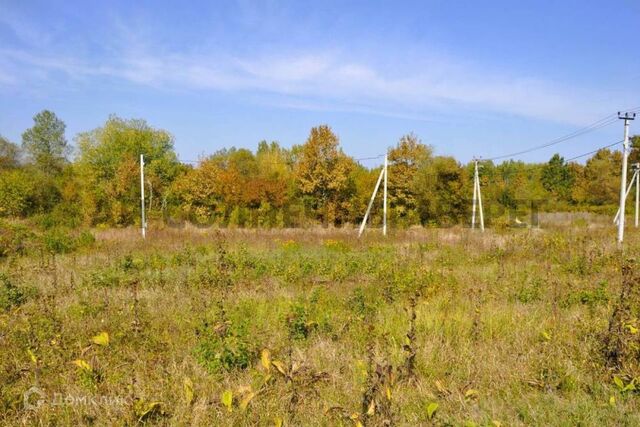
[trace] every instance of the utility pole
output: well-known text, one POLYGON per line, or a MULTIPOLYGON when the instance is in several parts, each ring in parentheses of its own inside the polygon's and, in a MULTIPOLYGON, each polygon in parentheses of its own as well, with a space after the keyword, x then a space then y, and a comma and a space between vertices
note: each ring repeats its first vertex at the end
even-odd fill
POLYGON ((369 203, 364 217, 358 232, 358 237, 360 237, 364 231, 368 217, 370 212, 376 195, 382 180, 385 174, 385 167, 381 171, 381 172, 377 181, 369 203))
POLYGON ((146 228, 147 226, 145 218, 145 207, 144 184, 144 158, 142 153, 140 156, 140 174, 141 196, 141 230, 143 239, 146 238, 146 228))
POLYGON ((474 184, 472 214, 472 229, 475 229, 476 217, 476 204, 478 207, 480 219, 480 230, 484 233, 484 222, 482 202, 480 183, 479 176, 479 168, 478 159, 474 157, 474 184))
MULTIPOLYGON (((626 188, 625 196, 625 200, 629 198, 628 197, 632 189, 636 182, 636 179, 638 175, 638 171, 635 167, 639 164, 634 164, 634 173, 627 187, 626 188)), ((620 210, 618 209, 614 218, 613 223, 617 225, 618 225, 620 216, 620 210)))
POLYGON ((618 244, 622 249, 622 244, 624 239, 625 211, 627 176, 627 170, 629 138, 629 121, 634 120, 636 115, 637 114, 627 112, 623 115, 618 111, 618 118, 624 121, 624 129, 623 148, 621 181, 620 196, 620 208, 619 206, 620 216, 618 226, 618 231, 617 240, 618 244))
POLYGON ((636 188, 635 211, 635 228, 639 228, 639 220, 640 198, 640 163, 635 163, 634 165, 636 180, 636 188))
POLYGON ((473 191, 472 208, 472 229, 475 229, 476 217, 477 192, 477 162, 474 158, 475 169, 474 167, 473 191))
POLYGON ((383 235, 386 236, 387 232, 387 194, 388 172, 388 159, 387 154, 385 154, 384 165, 384 174, 383 209, 383 235))
POLYGON ((477 185, 478 199, 478 203, 480 218, 480 229, 483 233, 484 231, 484 221, 483 210, 482 199, 480 182, 479 175, 478 166, 476 162, 476 175, 477 185))

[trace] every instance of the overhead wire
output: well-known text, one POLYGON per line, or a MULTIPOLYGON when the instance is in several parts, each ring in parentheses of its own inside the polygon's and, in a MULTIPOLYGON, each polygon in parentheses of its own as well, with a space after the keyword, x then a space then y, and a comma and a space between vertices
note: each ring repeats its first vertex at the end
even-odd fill
MULTIPOLYGON (((546 143, 515 152, 488 158, 479 158, 480 161, 491 161, 504 159, 518 156, 553 146, 603 128, 611 125, 619 120, 615 113, 606 116, 586 126, 561 137, 552 140, 546 143)), ((566 160, 567 162, 595 153, 601 149, 609 148, 619 143, 617 142, 599 148, 595 150, 576 156, 566 160)), ((383 158, 386 154, 381 154, 368 157, 354 158, 353 160, 357 162, 383 158)), ((179 160, 184 164, 198 164, 208 159, 204 158, 197 160, 179 160)), ((625 110, 632 113, 640 113, 640 106, 625 110)), ((270 163, 277 164, 281 161, 272 161, 264 162, 261 163, 270 163)))
POLYGON ((610 148, 623 142, 625 142, 623 140, 619 140, 614 143, 600 147, 594 150, 566 159, 565 158, 565 163, 567 163, 577 159, 583 157, 593 154, 594 154, 603 149, 610 148))
POLYGON ((564 136, 555 139, 543 144, 519 151, 483 159, 485 161, 490 161, 503 159, 517 156, 553 146, 569 140, 608 126, 616 122, 617 118, 615 114, 611 114, 598 120, 583 128, 577 130, 564 136))

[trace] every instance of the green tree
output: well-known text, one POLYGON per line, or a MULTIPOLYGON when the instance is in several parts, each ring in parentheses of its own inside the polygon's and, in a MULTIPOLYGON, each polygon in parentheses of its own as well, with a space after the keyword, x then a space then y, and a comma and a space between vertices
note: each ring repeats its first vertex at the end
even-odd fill
POLYGON ((553 194, 556 198, 564 200, 569 200, 575 179, 572 173, 572 171, 559 154, 554 154, 547 164, 543 166, 540 179, 543 187, 549 192, 553 194))
POLYGON ((20 217, 29 215, 34 213, 36 201, 36 183, 32 178, 28 172, 22 169, 13 169, 11 170, 0 171, 0 217, 20 217))
POLYGON ((181 167, 173 148, 173 137, 166 131, 152 128, 143 120, 127 120, 111 115, 103 127, 87 132, 79 134, 76 139, 79 151, 77 163, 84 186, 82 198, 84 204, 83 211, 87 221, 99 223, 109 223, 115 225, 126 225, 134 223, 139 217, 140 184, 139 179, 139 158, 142 153, 145 159, 145 179, 147 202, 147 208, 151 213, 160 211, 167 188, 180 171, 181 167))
POLYGON ((29 158, 39 170, 49 175, 54 175, 60 172, 67 161, 67 156, 69 148, 65 136, 65 123, 61 120, 52 112, 48 110, 44 110, 34 116, 34 126, 22 133, 22 146, 29 158))
POLYGON ((602 149, 586 162, 585 166, 581 170, 581 174, 577 178, 573 196, 575 200, 584 204, 592 206, 600 206, 614 204, 619 200, 620 172, 622 159, 622 155, 620 151, 611 151, 607 149, 602 149))
POLYGON ((434 223, 442 225, 451 225, 462 221, 468 208, 465 203, 469 197, 465 193, 466 172, 453 157, 438 156, 423 163, 416 173, 414 189, 417 203, 417 209, 422 223, 434 223))
POLYGON ((19 163, 19 150, 18 146, 0 135, 0 170, 10 169, 18 167, 19 163))
POLYGON ((640 163, 640 135, 635 135, 630 137, 630 146, 631 148, 629 156, 629 163, 632 164, 636 163, 640 163))
POLYGON ((401 137, 397 145, 389 151, 388 158, 389 162, 388 179, 389 203, 391 216, 401 223, 408 225, 418 222, 416 191, 416 176, 419 168, 424 167, 432 158, 432 148, 424 144, 412 133, 401 137))
POLYGON ((327 125, 311 128, 310 134, 304 145, 300 148, 295 171, 297 186, 302 195, 306 197, 307 203, 325 224, 332 224, 344 222, 348 218, 349 204, 350 197, 354 190, 353 184, 350 180, 350 173, 354 166, 353 161, 346 156, 340 148, 338 138, 327 125))

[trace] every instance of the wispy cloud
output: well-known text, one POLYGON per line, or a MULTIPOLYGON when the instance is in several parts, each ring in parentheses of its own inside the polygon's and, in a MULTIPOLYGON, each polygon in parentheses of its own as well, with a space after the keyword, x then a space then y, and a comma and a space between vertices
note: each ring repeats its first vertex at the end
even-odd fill
MULTIPOLYGON (((380 60, 376 63, 358 57, 357 52, 346 52, 340 49, 307 49, 303 51, 282 50, 275 54, 273 50, 242 55, 216 50, 209 52, 166 51, 148 40, 142 40, 124 25, 118 25, 115 46, 108 46, 100 59, 60 53, 52 49, 43 50, 22 48, 0 49, 5 66, 0 63, 0 86, 45 79, 49 76, 62 74, 70 81, 91 78, 109 78, 160 89, 256 92, 265 96, 274 95, 280 105, 293 104, 307 108, 349 110, 408 117, 420 117, 454 108, 517 115, 539 119, 579 123, 600 116, 602 106, 586 107, 594 104, 590 100, 601 95, 532 77, 516 75, 502 70, 498 71, 456 59, 433 56, 423 52, 419 57, 403 57, 404 68, 390 67, 380 60), (581 109, 581 115, 566 116, 565 111, 581 109), (291 96, 290 102, 283 102, 282 97, 291 96)), ((11 28, 29 43, 46 37, 23 25, 11 28)))

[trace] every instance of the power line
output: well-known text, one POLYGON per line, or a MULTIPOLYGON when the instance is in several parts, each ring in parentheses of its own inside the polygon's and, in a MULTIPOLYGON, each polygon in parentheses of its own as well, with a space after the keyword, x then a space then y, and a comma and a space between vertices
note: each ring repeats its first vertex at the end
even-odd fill
MULTIPOLYGON (((555 139, 543 144, 519 151, 489 158, 482 159, 482 161, 491 161, 509 158, 525 154, 552 146, 583 135, 605 127, 617 122, 617 118, 616 114, 611 114, 598 120, 583 128, 581 128, 564 136, 555 139)), ((386 155, 384 153, 369 157, 355 158, 351 159, 356 162, 380 159, 386 155)), ((190 164, 197 165, 209 159, 206 157, 199 160, 178 160, 184 164, 190 164)), ((276 161, 263 161, 259 163, 278 164, 284 163, 280 160, 276 161)), ((640 112, 640 106, 626 110, 632 113, 636 112, 640 112)), ((579 158, 596 152, 600 149, 574 157, 579 158)), ((616 144, 612 144, 599 149, 611 147, 616 144)), ((573 158, 566 161, 573 160, 573 158)))
MULTIPOLYGON (((356 162, 370 160, 374 160, 382 158, 386 155, 382 154, 369 157, 355 158, 351 159, 356 162)), ((184 164, 198 164, 204 161, 210 160, 209 158, 204 158, 200 160, 178 160, 184 164)), ((258 163, 279 164, 286 163, 286 161, 277 161, 273 160, 267 161, 262 160, 258 163)))
POLYGON ((370 157, 356 158, 352 160, 357 161, 373 160, 382 158, 386 155, 383 154, 381 154, 376 156, 370 157))
POLYGON ((600 147, 592 151, 576 156, 573 157, 565 160, 565 163, 575 160, 579 158, 594 154, 603 149, 610 148, 623 142, 623 140, 619 140, 614 143, 600 147))
POLYGON ((617 122, 617 118, 615 114, 611 114, 585 127, 575 131, 562 137, 557 138, 547 143, 516 152, 485 159, 483 160, 490 161, 497 160, 516 156, 528 153, 555 145, 602 128, 617 122))

